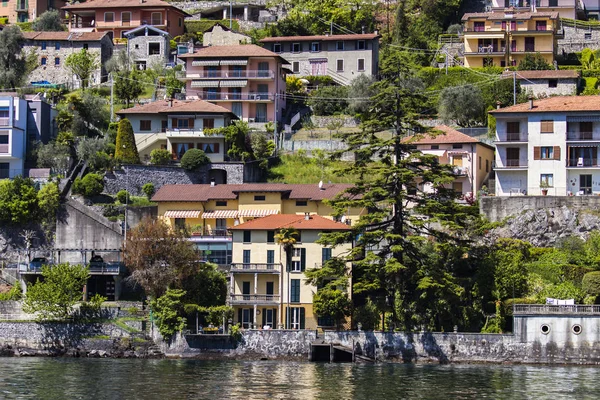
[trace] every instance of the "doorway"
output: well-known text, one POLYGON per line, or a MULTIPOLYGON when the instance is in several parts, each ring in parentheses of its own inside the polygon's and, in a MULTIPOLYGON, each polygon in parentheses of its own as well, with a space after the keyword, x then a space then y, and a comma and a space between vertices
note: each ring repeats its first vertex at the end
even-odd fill
POLYGON ((591 195, 592 193, 592 175, 587 174, 583 174, 579 176, 580 180, 580 191, 587 195, 591 195))

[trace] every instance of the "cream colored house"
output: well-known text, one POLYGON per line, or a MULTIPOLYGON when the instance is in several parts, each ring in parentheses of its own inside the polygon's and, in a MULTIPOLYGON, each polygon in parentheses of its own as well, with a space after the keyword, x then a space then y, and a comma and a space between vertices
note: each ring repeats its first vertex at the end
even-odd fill
POLYGON ((350 243, 330 249, 316 242, 324 231, 343 231, 351 229, 348 225, 319 216, 306 213, 305 215, 287 214, 272 215, 256 219, 230 228, 233 235, 233 256, 230 273, 230 290, 229 303, 234 309, 234 323, 239 323, 242 328, 269 329, 281 328, 290 329, 316 329, 323 326, 333 326, 332 321, 317 317, 313 311, 313 296, 318 288, 307 284, 304 272, 309 269, 318 268, 331 258, 348 254, 351 248, 350 243), (295 228, 300 237, 293 246, 290 263, 286 263, 286 254, 282 246, 277 242, 276 235, 281 228, 295 228))

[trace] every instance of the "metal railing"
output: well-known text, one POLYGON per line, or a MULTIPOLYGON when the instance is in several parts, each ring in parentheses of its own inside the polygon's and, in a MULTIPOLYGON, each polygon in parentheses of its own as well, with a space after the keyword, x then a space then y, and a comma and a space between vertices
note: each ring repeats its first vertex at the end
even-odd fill
POLYGON ((0 154, 8 154, 9 152, 9 145, 7 144, 0 144, 0 154))
POLYGON ((600 305, 551 305, 529 304, 525 305, 521 304, 515 304, 513 307, 513 314, 516 315, 522 314, 523 315, 530 315, 565 314, 594 315, 600 314, 600 305))
POLYGON ((508 133, 503 137, 499 137, 497 141, 502 142, 526 142, 527 140, 527 134, 515 133, 508 133))
POLYGON ((244 70, 240 71, 230 70, 225 71, 201 71, 197 72, 179 71, 176 74, 177 78, 184 79, 182 78, 191 79, 247 79, 264 78, 274 78, 276 73, 272 70, 244 70))
POLYGON ((275 272, 279 272, 281 268, 281 263, 231 263, 231 272, 242 271, 242 272, 253 271, 257 272, 262 271, 275 272))
POLYGON ((567 159, 567 167, 598 167, 598 159, 596 158, 569 158, 571 159, 567 159))
POLYGON ((505 167, 527 167, 527 163, 526 161, 522 161, 518 159, 507 159, 503 162, 503 166, 500 166, 500 168, 505 167))
POLYGON ((200 99, 204 100, 213 101, 223 100, 230 101, 234 100, 247 101, 274 101, 275 95, 268 93, 242 93, 214 92, 198 92, 197 95, 200 99))
MULTIPOLYGON (((567 140, 594 140, 594 138, 593 132, 567 132, 567 140)), ((600 140, 600 138, 597 137, 595 140, 600 140)))
MULTIPOLYGON (((121 273, 124 269, 124 264, 119 262, 101 262, 97 263, 92 263, 88 264, 89 272, 93 275, 117 275, 121 273)), ((42 274, 42 263, 30 263, 28 264, 23 264, 19 265, 19 272, 22 274, 42 274)), ((43 264, 51 267, 55 264, 43 264)))
POLYGON ((231 294, 230 297, 231 302, 275 302, 273 303, 279 302, 280 296, 278 295, 256 294, 231 294))
POLYGON ((0 126, 10 126, 11 124, 11 119, 8 117, 0 117, 0 126))
POLYGON ((229 228, 220 228, 218 229, 207 229, 203 231, 192 232, 191 235, 193 237, 207 237, 205 236, 214 237, 231 237, 232 233, 227 229, 229 228))

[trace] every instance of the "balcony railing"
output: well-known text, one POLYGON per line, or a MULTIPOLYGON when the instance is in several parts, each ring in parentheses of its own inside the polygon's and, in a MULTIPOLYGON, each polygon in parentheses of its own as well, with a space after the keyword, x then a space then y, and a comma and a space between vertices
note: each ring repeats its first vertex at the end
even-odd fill
POLYGON ((600 305, 542 305, 540 304, 536 305, 528 304, 530 305, 517 304, 513 306, 513 315, 558 315, 562 314, 575 315, 600 315, 600 305))
POLYGON ((599 167, 597 158, 574 158, 572 159, 567 159, 567 167, 599 167))
POLYGON ((8 117, 0 117, 0 126, 10 126, 10 118, 8 117))
MULTIPOLYGON (((88 264, 90 274, 95 275, 118 275, 124 271, 124 264, 119 262, 93 262, 88 264)), ((19 272, 22 274, 42 274, 42 263, 33 262, 29 264, 21 264, 19 267, 19 272)), ((44 264, 51 267, 55 264, 44 264)))
MULTIPOLYGON (((567 140, 571 140, 575 141, 582 140, 594 140, 594 137, 593 132, 567 132, 567 140)), ((596 138, 596 140, 600 140, 600 138, 596 138)))
POLYGON ((177 71, 177 78, 184 79, 247 79, 274 78, 276 73, 272 70, 252 70, 232 71, 229 70, 225 71, 201 71, 192 73, 184 71, 177 71))
POLYGON ((224 229, 206 229, 205 231, 197 232, 192 232, 192 237, 207 237, 205 236, 212 237, 231 237, 232 235, 230 231, 226 228, 222 228, 224 229))
POLYGON ((9 152, 9 145, 7 144, 0 144, 0 154, 8 154, 9 152))
POLYGON ((507 159, 503 161, 502 160, 501 164, 495 164, 494 168, 498 169, 509 168, 525 168, 528 166, 527 161, 523 161, 518 159, 507 159))
MULTIPOLYGON (((203 129, 185 128, 169 128, 165 130, 167 137, 207 137, 203 129)), ((213 137, 218 138, 222 138, 224 135, 214 135, 213 137)))
POLYGON ((279 273, 281 268, 281 263, 232 263, 230 268, 231 272, 261 272, 279 273))
POLYGON ((252 303, 279 303, 280 295, 255 294, 231 294, 230 297, 231 303, 245 304, 252 303))
POLYGON ((515 133, 507 133, 505 137, 499 137, 497 141, 502 142, 526 142, 527 140, 527 134, 515 133))
MULTIPOLYGON (((210 101, 274 101, 274 95, 269 93, 223 93, 198 92, 197 95, 200 99, 210 101)), ((192 92, 194 90, 192 87, 192 92)))

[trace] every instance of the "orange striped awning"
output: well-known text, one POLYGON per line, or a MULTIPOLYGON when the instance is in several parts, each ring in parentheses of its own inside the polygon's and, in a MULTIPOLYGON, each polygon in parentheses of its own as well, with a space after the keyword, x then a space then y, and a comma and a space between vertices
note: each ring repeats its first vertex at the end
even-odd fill
POLYGON ((203 219, 230 219, 237 218, 238 214, 238 210, 217 210, 213 211, 205 211, 202 216, 203 219))
POLYGON ((240 216, 245 217, 262 217, 274 214, 278 214, 280 212, 277 210, 241 210, 239 213, 240 216))
POLYGON ((199 217, 202 213, 202 211, 196 210, 170 210, 165 212, 164 217, 169 218, 199 218, 199 217))

